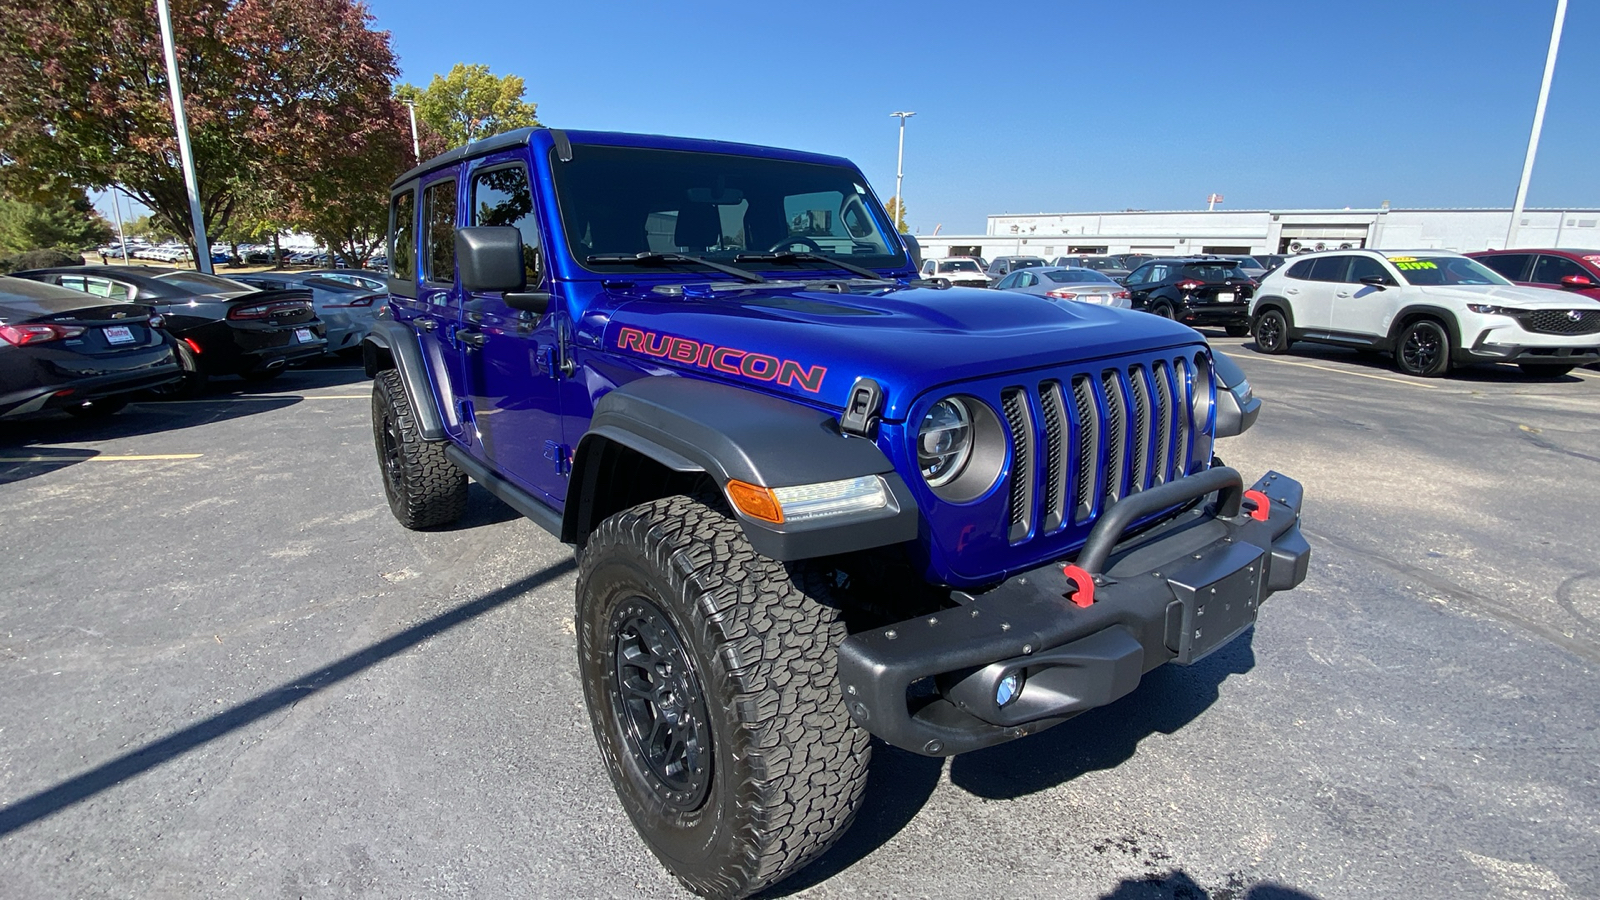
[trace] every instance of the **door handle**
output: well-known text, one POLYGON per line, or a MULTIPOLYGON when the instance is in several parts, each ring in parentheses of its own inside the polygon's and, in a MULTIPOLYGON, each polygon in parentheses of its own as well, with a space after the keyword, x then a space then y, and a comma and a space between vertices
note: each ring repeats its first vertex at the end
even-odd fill
POLYGON ((420 318, 414 321, 417 328, 425 332, 431 332, 435 330, 436 322, 429 318, 420 318))
POLYGON ((1337 292, 1335 296, 1339 298, 1347 298, 1352 295, 1348 292, 1341 291, 1343 292, 1337 292))
POLYGON ((1284 293, 1291 294, 1297 294, 1300 292, 1298 288, 1286 288, 1284 293))
POLYGON ((486 344, 486 336, 481 332, 477 331, 461 330, 456 333, 457 339, 469 349, 480 349, 486 344))

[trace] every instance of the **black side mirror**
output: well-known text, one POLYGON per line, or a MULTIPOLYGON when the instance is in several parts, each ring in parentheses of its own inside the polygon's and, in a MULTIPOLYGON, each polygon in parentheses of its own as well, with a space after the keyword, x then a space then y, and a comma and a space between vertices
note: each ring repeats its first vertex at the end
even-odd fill
POLYGON ((1384 290, 1393 283, 1387 276, 1379 275, 1369 275, 1361 278, 1360 283, 1378 288, 1380 290, 1384 290))
POLYGON ((543 315, 549 306, 550 296, 548 292, 525 292, 526 280, 522 234, 515 226, 476 226, 455 229, 455 238, 457 262, 463 289, 470 292, 501 292, 506 306, 522 311, 543 315))

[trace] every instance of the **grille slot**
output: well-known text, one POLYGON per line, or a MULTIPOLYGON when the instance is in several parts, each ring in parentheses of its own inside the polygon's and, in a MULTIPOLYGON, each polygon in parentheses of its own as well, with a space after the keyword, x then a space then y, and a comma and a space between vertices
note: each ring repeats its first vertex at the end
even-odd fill
POLYGON ((1059 529, 1064 522, 1067 487, 1069 474, 1066 462, 1066 447, 1070 433, 1070 421, 1066 412, 1060 382, 1048 381, 1039 384, 1040 402, 1046 441, 1044 462, 1045 484, 1043 530, 1049 532, 1059 529))
POLYGON ((1177 413, 1174 417, 1177 431, 1174 458, 1175 471, 1174 479, 1181 477, 1188 472, 1190 460, 1190 432, 1189 421, 1192 404, 1191 388, 1189 382, 1189 367, 1185 359, 1180 358, 1174 361, 1174 372, 1175 388, 1174 401, 1177 413))
POLYGON ((1106 412, 1105 424, 1107 456, 1105 461, 1103 495, 1109 503, 1123 497, 1127 419, 1125 399, 1120 378, 1115 370, 1107 370, 1102 373, 1100 385, 1106 412))
POLYGON ((1582 335, 1600 332, 1600 310, 1580 310, 1547 309, 1528 311, 1522 318, 1522 324, 1526 330, 1537 333, 1561 335, 1582 335), (1572 312, 1578 315, 1573 317, 1572 312))
POLYGON ((1026 538, 1031 531, 1034 493, 1033 471, 1035 450, 1033 430, 1027 397, 1023 390, 1014 388, 1002 391, 1002 409, 1010 434, 1013 457, 1009 499, 1009 540, 1014 543, 1026 538))
POLYGON ((1128 372, 1132 393, 1133 417, 1131 475, 1131 491, 1138 491, 1151 487, 1148 479, 1151 450, 1151 410, 1150 393, 1144 367, 1132 366, 1128 372))
POLYGON ((1157 360, 1152 366, 1152 375, 1156 388, 1156 411, 1154 417, 1156 425, 1156 456, 1154 484, 1162 484, 1171 479, 1173 420, 1172 392, 1169 367, 1165 361, 1157 360))
POLYGON ((1093 511, 1096 479, 1100 466, 1098 458, 1099 440, 1099 420, 1090 379, 1086 376, 1078 376, 1072 380, 1074 398, 1075 422, 1079 432, 1074 470, 1074 506, 1073 521, 1079 523, 1086 521, 1093 511))

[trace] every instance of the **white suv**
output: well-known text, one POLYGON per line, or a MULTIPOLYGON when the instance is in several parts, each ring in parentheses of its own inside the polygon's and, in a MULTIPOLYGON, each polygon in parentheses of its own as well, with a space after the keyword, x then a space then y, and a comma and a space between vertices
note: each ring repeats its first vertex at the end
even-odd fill
POLYGON ((1553 290, 1517 286, 1472 258, 1441 250, 1405 251, 1344 250, 1298 256, 1265 276, 1251 303, 1251 322, 1257 350, 1271 354, 1285 353, 1293 341, 1304 340, 1392 353, 1401 372, 1426 377, 1443 375, 1454 364, 1516 362, 1529 375, 1558 378, 1574 367, 1600 361, 1600 302, 1553 290))
POLYGON ((942 278, 957 286, 988 287, 988 278, 983 267, 978 260, 967 257, 950 257, 943 259, 928 259, 923 262, 920 274, 926 278, 942 278))

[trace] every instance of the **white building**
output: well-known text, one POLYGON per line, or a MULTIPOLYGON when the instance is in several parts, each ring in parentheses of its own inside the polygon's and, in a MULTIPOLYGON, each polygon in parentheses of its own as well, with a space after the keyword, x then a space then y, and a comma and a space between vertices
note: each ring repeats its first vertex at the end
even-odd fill
MULTIPOLYGON (((1081 253, 1147 253, 1159 255, 1214 253, 1291 253, 1357 247, 1384 249, 1447 249, 1465 252, 1503 247, 1510 222, 1510 209, 1381 209, 1188 211, 990 215, 984 235, 916 235, 925 257, 1029 255, 1048 258, 1081 253)), ((1600 209, 1524 210, 1516 244, 1528 247, 1600 248, 1600 209)))

